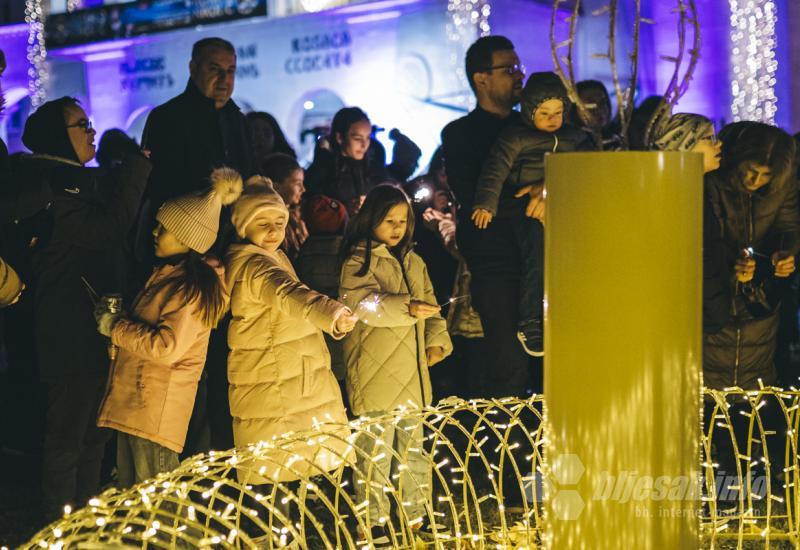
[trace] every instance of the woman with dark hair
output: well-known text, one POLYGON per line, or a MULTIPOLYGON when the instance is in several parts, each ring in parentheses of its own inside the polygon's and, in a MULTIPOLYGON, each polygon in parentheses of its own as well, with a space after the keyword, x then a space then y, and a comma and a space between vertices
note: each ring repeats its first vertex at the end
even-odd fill
POLYGON ((301 247, 308 236, 308 231, 302 218, 300 207, 302 195, 305 191, 304 182, 304 171, 295 158, 282 153, 274 153, 265 159, 261 167, 260 174, 272 181, 275 190, 280 195, 289 211, 289 218, 286 228, 286 234, 281 248, 293 263, 296 258, 301 247))
POLYGON ((276 119, 271 114, 259 111, 247 113, 246 117, 251 128, 253 156, 256 166, 260 166, 269 155, 276 153, 282 153, 290 156, 296 159, 296 154, 286 138, 276 119))
POLYGON ((349 215, 353 216, 359 209, 369 189, 367 152, 371 141, 372 126, 366 113, 357 107, 346 107, 338 111, 333 118, 329 142, 330 149, 318 148, 315 159, 306 172, 305 184, 310 196, 323 195, 339 200, 346 205, 349 215))
POLYGON ((48 399, 42 471, 43 501, 47 518, 54 519, 62 514, 64 505, 81 505, 99 489, 100 466, 107 434, 96 427, 98 406, 106 386, 109 366, 108 340, 97 333, 94 315, 94 301, 97 295, 126 293, 126 238, 138 209, 141 196, 151 169, 149 161, 137 151, 128 154, 118 167, 107 173, 84 166, 95 157, 94 131, 87 115, 75 98, 63 97, 43 104, 27 119, 22 141, 34 154, 20 157, 12 167, 23 179, 37 177, 52 189, 53 199, 49 207, 31 220, 33 285, 35 301, 35 338, 40 379, 47 384, 48 399))
POLYGON ((612 107, 608 90, 602 82, 597 80, 586 80, 578 82, 576 87, 577 93, 586 106, 588 120, 583 120, 578 113, 577 109, 573 108, 571 115, 571 121, 573 125, 586 131, 590 137, 594 149, 601 150, 618 150, 621 146, 621 138, 615 131, 614 124, 612 120, 612 107))
POLYGON ((777 380, 774 359, 778 321, 777 310, 788 279, 795 269, 794 258, 800 248, 800 212, 798 208, 798 193, 792 172, 795 154, 795 143, 790 136, 778 128, 757 122, 739 122, 724 127, 719 136, 723 144, 721 167, 707 176, 706 183, 707 198, 715 215, 725 251, 732 297, 729 320, 719 332, 704 336, 704 373, 706 386, 717 389, 736 386, 750 390, 759 388, 759 384, 772 385, 777 380))

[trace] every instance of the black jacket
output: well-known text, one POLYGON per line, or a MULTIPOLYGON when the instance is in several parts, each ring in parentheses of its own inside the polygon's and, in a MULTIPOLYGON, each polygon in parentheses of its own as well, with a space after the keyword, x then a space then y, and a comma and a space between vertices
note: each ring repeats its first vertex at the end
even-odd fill
POLYGON ((482 208, 497 216, 501 197, 506 197, 524 186, 541 182, 544 178, 544 158, 547 153, 568 152, 589 148, 587 136, 583 131, 565 124, 558 130, 552 133, 541 131, 519 119, 505 127, 499 134, 481 171, 478 187, 472 209, 482 208))
POLYGON ((125 245, 126 236, 136 215, 151 167, 149 161, 140 154, 128 156, 118 169, 103 176, 100 171, 53 157, 22 156, 12 166, 12 173, 28 178, 35 174, 52 189, 53 201, 43 214, 50 220, 39 226, 38 241, 31 251, 35 300, 35 335, 40 378, 47 382, 70 376, 103 375, 108 369, 107 340, 98 333, 93 315, 93 303, 82 279, 86 280, 98 294, 111 293, 125 293, 128 252, 125 245))
POLYGON ((353 215, 360 205, 360 197, 367 194, 371 186, 368 176, 369 169, 366 161, 359 161, 339 155, 327 149, 319 148, 316 152, 314 160, 306 171, 304 184, 309 196, 323 195, 340 201, 347 206, 348 214, 353 215))
POLYGON ((786 282, 775 278, 769 258, 775 251, 784 250, 796 255, 800 246, 800 215, 797 184, 792 178, 782 184, 772 183, 753 193, 747 191, 736 176, 717 171, 706 176, 706 198, 717 222, 728 276, 730 316, 721 331, 704 336, 704 373, 706 386, 719 389, 738 385, 745 389, 757 389, 759 377, 765 385, 774 384, 776 378, 773 364, 778 323, 777 305, 781 288, 786 282), (747 246, 754 249, 758 266, 753 281, 747 285, 738 284, 734 275, 735 260, 747 246), (760 289, 772 296, 774 310, 770 313, 756 313, 745 296, 748 289, 760 289))
POLYGON ((202 95, 190 79, 184 92, 154 109, 148 117, 142 139, 142 148, 150 151, 153 170, 148 183, 146 195, 157 209, 165 200, 193 192, 205 190, 210 186, 208 178, 213 169, 224 165, 236 169, 245 179, 253 173, 250 129, 245 117, 232 99, 221 109, 217 110, 212 100, 202 95))
POLYGON ((478 106, 468 114, 448 124, 442 131, 442 150, 445 161, 445 166, 449 185, 459 205, 459 218, 468 220, 473 208, 474 199, 482 167, 497 137, 503 128, 519 119, 519 113, 513 110, 508 117, 501 118, 486 111, 478 106))

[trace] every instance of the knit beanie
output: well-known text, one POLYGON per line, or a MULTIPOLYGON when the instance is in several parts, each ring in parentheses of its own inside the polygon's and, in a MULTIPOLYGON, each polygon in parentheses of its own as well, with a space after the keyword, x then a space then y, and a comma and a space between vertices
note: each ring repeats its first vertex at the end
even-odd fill
POLYGON ((537 72, 531 74, 526 82, 522 92, 521 103, 521 111, 523 120, 528 124, 533 125, 533 116, 537 108, 546 101, 553 99, 560 100, 563 104, 565 115, 570 103, 567 92, 560 78, 553 72, 537 72))
POLYGON ((305 202, 302 211, 306 227, 311 235, 342 235, 348 218, 346 208, 341 202, 326 196, 318 195, 305 202))
POLYGON ((186 195, 165 202, 158 211, 156 219, 182 243, 200 254, 206 253, 216 241, 219 228, 220 215, 222 206, 233 203, 242 192, 242 178, 236 170, 226 167, 214 169, 210 176, 211 188, 207 193, 186 195))
POLYGON ((237 201, 232 205, 231 220, 239 236, 244 238, 246 228, 259 213, 269 210, 276 210, 284 212, 288 218, 289 212, 282 198, 274 188, 271 180, 262 176, 253 176, 247 180, 244 191, 237 201))
POLYGON ((670 151, 691 151, 702 138, 709 133, 714 131, 713 123, 707 118, 701 115, 686 113, 678 113, 671 116, 653 129, 654 145, 655 149, 670 151))

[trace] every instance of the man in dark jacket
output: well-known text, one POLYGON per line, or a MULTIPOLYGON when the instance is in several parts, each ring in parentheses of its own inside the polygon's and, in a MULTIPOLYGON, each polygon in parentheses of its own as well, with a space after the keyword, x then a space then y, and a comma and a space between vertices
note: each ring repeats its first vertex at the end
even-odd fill
MULTIPOLYGON (((140 222, 139 255, 145 252, 152 253, 151 232, 157 210, 165 200, 189 193, 206 189, 209 185, 208 177, 213 169, 224 165, 237 169, 245 179, 253 173, 250 129, 245 117, 231 97, 234 89, 236 65, 236 53, 232 43, 220 38, 206 38, 194 43, 190 64, 190 79, 183 93, 154 109, 147 119, 142 140, 142 148, 150 151, 153 169, 146 192, 147 214, 140 222)), ((221 224, 220 241, 224 238, 221 224)), ((223 218, 227 219, 228 214, 224 211, 223 218)))
MULTIPOLYGON (((488 376, 484 397, 526 396, 526 391, 534 386, 528 356, 517 341, 520 268, 520 252, 513 237, 511 219, 497 219, 484 230, 478 230, 470 220, 476 188, 481 169, 496 138, 503 128, 517 120, 519 115, 512 109, 521 97, 523 74, 518 57, 511 42, 502 36, 490 36, 479 39, 469 48, 466 58, 467 77, 477 99, 478 106, 467 115, 447 125, 442 132, 442 145, 448 182, 459 204, 458 245, 472 274, 472 304, 480 316, 484 328, 486 345, 494 360, 486 369, 488 376)), ((520 190, 520 196, 532 190, 527 187, 520 190)))
MULTIPOLYGON (((236 53, 232 43, 214 36, 194 43, 190 64, 190 79, 183 93, 154 109, 148 117, 143 136, 143 148, 150 151, 153 170, 146 193, 146 200, 139 222, 137 241, 137 257, 147 266, 152 265, 152 231, 157 210, 165 200, 188 193, 205 189, 209 186, 208 177, 213 169, 224 165, 234 168, 246 179, 254 172, 250 129, 247 120, 231 97, 234 89, 236 68, 236 53)), ((200 382, 186 444, 185 455, 208 450, 215 435, 209 433, 206 409, 206 375, 211 378, 212 403, 221 403, 220 415, 227 419, 227 396, 225 367, 227 356, 225 338, 227 322, 223 321, 212 334, 207 359, 207 368, 200 382)), ((221 257, 234 234, 226 206, 221 213, 219 236, 211 252, 221 257)), ((233 445, 230 437, 223 434, 215 446, 225 447, 233 445)))
POLYGON ((21 222, 33 224, 32 259, 35 299, 35 337, 40 379, 47 384, 48 401, 42 479, 45 513, 51 521, 60 515, 65 504, 82 505, 99 490, 100 465, 107 435, 96 426, 97 409, 106 385, 109 364, 108 341, 97 333, 91 290, 97 294, 124 293, 126 268, 126 237, 134 219, 150 170, 150 164, 142 154, 129 155, 116 170, 101 179, 98 170, 83 166, 94 157, 94 132, 87 116, 74 99, 66 97, 43 104, 26 122, 23 143, 34 152, 33 156, 20 157, 10 170, 28 182, 37 176, 52 189, 52 204, 34 219, 21 222))

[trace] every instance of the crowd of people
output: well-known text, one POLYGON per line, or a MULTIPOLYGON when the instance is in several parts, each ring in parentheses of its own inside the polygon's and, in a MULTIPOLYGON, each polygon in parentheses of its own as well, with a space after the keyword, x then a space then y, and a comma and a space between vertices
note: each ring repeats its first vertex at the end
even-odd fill
MULTIPOLYGON (((445 127, 426 174, 412 179, 422 152, 406 134, 392 129, 393 159, 389 166, 368 114, 354 105, 337 111, 308 168, 301 166, 275 118, 266 113, 243 113, 232 99, 236 70, 235 48, 223 38, 203 39, 194 45, 186 91, 150 112, 140 146, 118 129, 104 133, 96 152, 91 119, 77 100, 67 97, 45 102, 28 118, 22 140, 32 154, 0 155, 0 210, 3 240, 0 286, 7 379, 36 379, 45 386, 45 399, 27 398, 27 411, 39 406, 44 412, 42 476, 44 519, 58 518, 65 505, 80 506, 95 494, 114 468, 117 483, 125 487, 176 467, 182 456, 270 439, 285 432, 310 429, 326 418, 338 431, 349 416, 377 416, 401 405, 426 406, 449 394, 467 398, 524 397, 541 390, 543 344, 544 156, 567 151, 619 149, 624 142, 642 149, 700 152, 705 170, 703 292, 705 385, 715 388, 792 384, 795 373, 775 367, 796 332, 795 256, 800 248, 800 224, 794 139, 778 128, 757 122, 734 122, 716 133, 713 121, 699 114, 678 113, 656 121, 649 141, 645 129, 659 101, 647 101, 635 112, 629 135, 620 136, 606 88, 598 81, 583 81, 577 88, 589 111, 578 117, 559 78, 548 71, 525 76, 513 44, 501 35, 479 38, 466 53, 466 73, 478 106, 445 127)), ((378 425, 384 442, 400 453, 421 445, 421 426, 378 425)), ((387 517, 386 494, 363 482, 354 484, 360 501, 369 499, 370 518, 387 517)), ((424 491, 427 461, 407 464, 417 491, 424 491)), ((420 534, 430 529, 415 497, 408 500, 420 534)), ((16 444, 8 408, 3 411, 3 445, 16 444)), ((324 468, 332 458, 307 446, 308 459, 324 468)), ((375 466, 387 477, 399 473, 388 455, 375 466)), ((373 524, 372 541, 389 543, 382 523, 373 524)))

